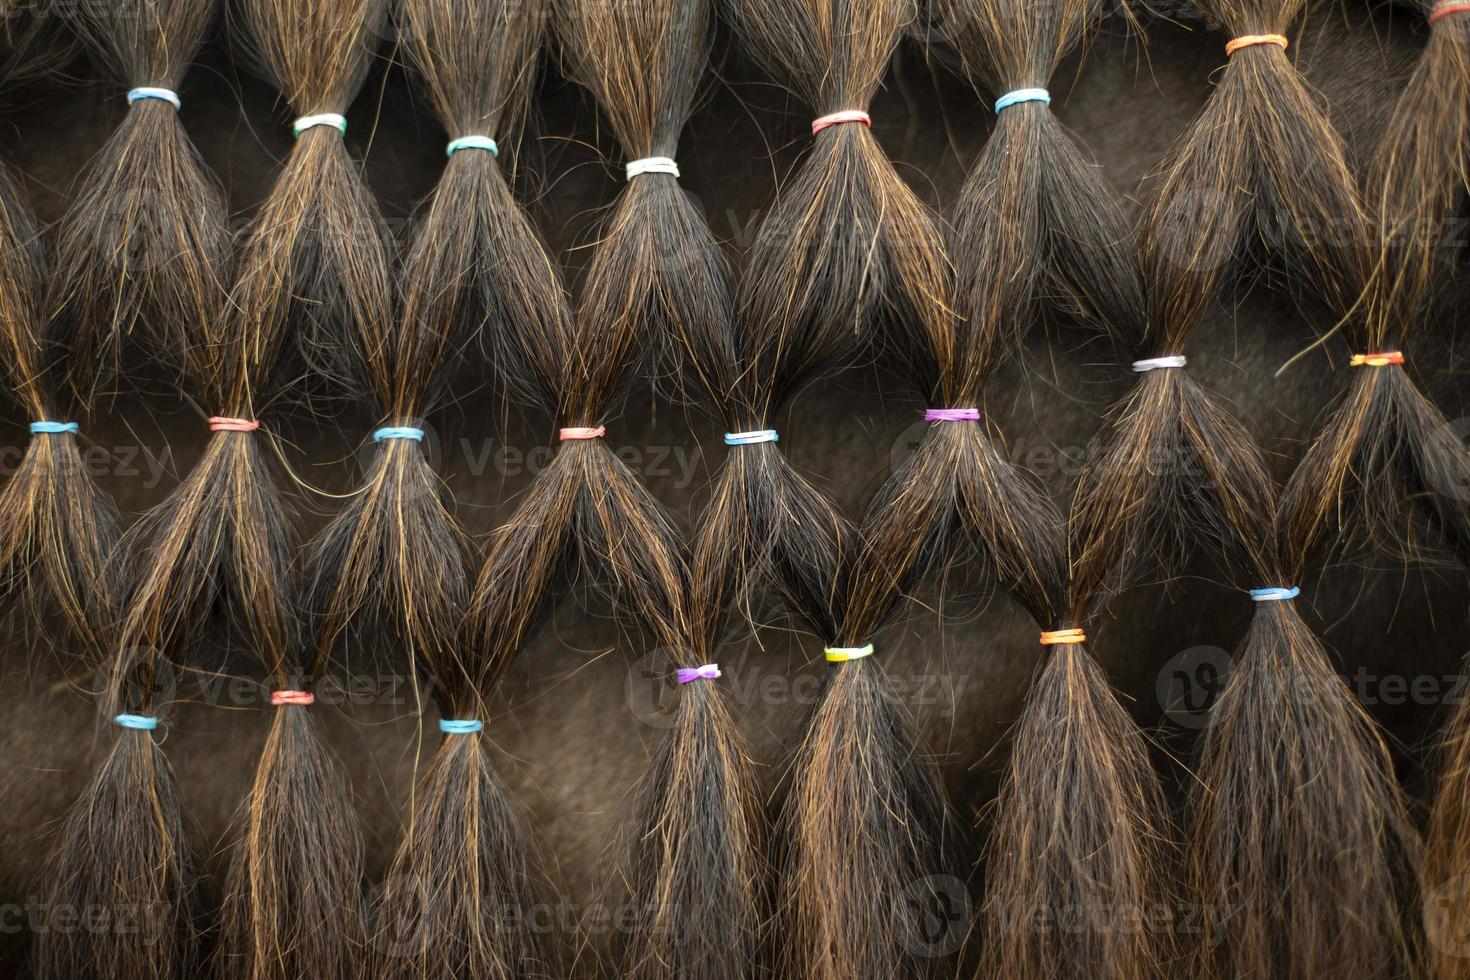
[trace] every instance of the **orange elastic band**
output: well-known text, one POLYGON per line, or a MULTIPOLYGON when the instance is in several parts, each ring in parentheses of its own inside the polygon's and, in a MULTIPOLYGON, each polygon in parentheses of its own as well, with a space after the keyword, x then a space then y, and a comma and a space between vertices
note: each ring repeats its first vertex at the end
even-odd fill
POLYGON ((1428 17, 1428 23, 1432 25, 1438 20, 1452 14, 1470 12, 1470 3, 1462 2, 1438 4, 1428 17))
POLYGON ((259 420, 225 417, 210 417, 208 421, 210 430, 216 432, 224 431, 233 432, 251 432, 260 428, 259 420))
POLYGON ((1052 631, 1043 631, 1040 635, 1040 644, 1045 645, 1060 645, 1079 644, 1086 641, 1085 632, 1079 628, 1052 631))
POLYGON ((1278 34, 1267 34, 1263 35, 1247 35, 1235 38, 1226 44, 1226 56, 1232 55, 1237 51, 1243 48, 1261 45, 1277 45, 1283 50, 1287 49, 1289 41, 1286 36, 1278 34))
POLYGON ((290 705, 297 705, 306 706, 314 703, 314 695, 310 692, 294 690, 278 690, 271 693, 271 702, 273 706, 290 705))
POLYGON ((560 429, 559 437, 561 441, 591 440, 605 435, 605 426, 593 427, 569 427, 560 429))
POLYGON ((859 122, 871 128, 871 117, 867 112, 860 110, 844 110, 819 117, 812 122, 811 129, 814 137, 824 129, 836 124, 859 122))
POLYGON ((1402 365, 1406 359, 1401 351, 1386 352, 1363 354, 1353 354, 1350 360, 1350 366, 1360 366, 1381 367, 1393 365, 1402 365))

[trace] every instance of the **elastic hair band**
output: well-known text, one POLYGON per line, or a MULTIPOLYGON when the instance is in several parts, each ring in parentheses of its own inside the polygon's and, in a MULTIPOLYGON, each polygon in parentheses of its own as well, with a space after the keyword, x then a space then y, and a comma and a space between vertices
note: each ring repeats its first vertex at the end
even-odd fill
POLYGON ((978 408, 932 408, 926 410, 924 414, 924 420, 934 422, 945 422, 978 421, 982 417, 978 408))
POLYGON ((75 422, 62 422, 43 420, 29 423, 29 430, 31 434, 56 434, 77 433, 79 429, 79 424, 75 422))
POLYGON ((1245 35, 1234 39, 1228 42, 1225 49, 1227 57, 1244 48, 1262 45, 1276 45, 1284 51, 1288 48, 1289 41, 1286 36, 1278 34, 1266 34, 1262 35, 1245 35))
POLYGON ((994 103, 994 113, 999 114, 1005 109, 1015 105, 1030 102, 1040 102, 1049 106, 1052 102, 1048 89, 1032 87, 1014 90, 1003 95, 994 103))
POLYGON ((127 99, 130 105, 141 100, 156 100, 170 102, 177 111, 181 108, 181 101, 178 95, 172 90, 160 87, 142 86, 130 90, 127 94, 127 99))
POLYGON ((830 663, 838 663, 861 659, 870 656, 874 653, 874 645, 870 643, 861 647, 824 647, 825 660, 830 663))
POLYGON ((1439 3, 1428 16, 1428 23, 1432 25, 1438 20, 1452 14, 1470 12, 1470 3, 1462 2, 1439 3))
POLYGON ((1187 360, 1184 355, 1171 355, 1139 360, 1132 363, 1132 370, 1137 373, 1144 373, 1159 369, 1172 369, 1185 367, 1187 360))
POLYGON ((811 127, 812 135, 816 136, 824 129, 834 125, 858 122, 871 128, 871 117, 867 112, 860 110, 844 110, 819 117, 812 122, 811 127))
POLYGON ((480 720, 470 719, 466 720, 458 719, 440 719, 439 724, 440 731, 446 734, 471 734, 480 732, 484 725, 480 720))
POLYGON ((498 157, 498 145, 494 139, 484 135, 469 135, 453 139, 446 145, 446 156, 451 156, 458 151, 464 149, 476 149, 489 151, 493 157, 498 157))
POLYGON ((1300 593, 1300 587, 1269 587, 1249 590, 1249 595, 1254 602, 1280 601, 1295 599, 1300 593))
POLYGON ((571 427, 561 428, 559 432, 559 440, 564 441, 578 441, 596 439, 605 435, 605 425, 594 427, 571 427))
POLYGON ((628 162, 625 166, 625 178, 629 181, 640 175, 650 173, 667 174, 680 178, 680 171, 674 159, 669 157, 649 157, 628 162))
POLYGON ((250 419, 225 417, 210 417, 208 421, 210 430, 214 432, 253 432, 260 428, 259 420, 250 419))
POLYGON ((322 113, 298 117, 292 124, 293 135, 298 138, 304 132, 309 129, 320 126, 330 126, 336 128, 341 134, 345 136, 347 125, 346 117, 337 113, 322 113))
POLYGON ((129 714, 118 714, 114 719, 115 724, 121 727, 134 730, 149 731, 156 730, 158 719, 152 716, 129 714))
POLYGON ((778 430, 768 429, 724 434, 724 441, 727 446, 741 446, 775 442, 779 442, 778 430))
POLYGON ((314 703, 314 696, 311 692, 295 690, 278 690, 271 693, 271 702, 272 706, 293 705, 308 706, 314 703))
POLYGON ((426 432, 421 428, 409 426, 388 426, 377 429, 373 434, 373 442, 379 442, 384 440, 401 439, 409 439, 415 441, 422 441, 426 432))
POLYGON ((1405 361, 1402 351, 1384 352, 1352 355, 1350 359, 1350 366, 1357 367, 1361 366, 1382 367, 1393 365, 1402 365, 1405 361))
POLYGON ((717 664, 708 664, 695 668, 677 668, 676 673, 677 681, 681 686, 698 680, 712 680, 720 678, 722 674, 717 664))
POLYGON ((1080 644, 1086 642, 1084 630, 1080 628, 1073 628, 1053 631, 1043 631, 1040 635, 1040 643, 1047 646, 1054 645, 1065 645, 1080 644))

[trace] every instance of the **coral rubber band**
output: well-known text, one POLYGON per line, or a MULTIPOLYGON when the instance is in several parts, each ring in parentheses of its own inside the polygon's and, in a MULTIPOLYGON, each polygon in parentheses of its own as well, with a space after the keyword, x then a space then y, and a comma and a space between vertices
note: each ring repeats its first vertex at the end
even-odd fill
POLYGON ((1079 628, 1051 631, 1043 631, 1040 635, 1040 643, 1047 646, 1054 645, 1065 645, 1080 644, 1086 642, 1084 630, 1079 628))
POLYGON ((1274 45, 1280 47, 1284 52, 1288 47, 1289 41, 1286 36, 1278 34, 1263 34, 1261 35, 1244 35, 1231 40, 1226 45, 1226 55, 1230 56, 1244 48, 1265 45, 1274 45))
POLYGON ((561 428, 559 432, 559 440, 564 441, 581 441, 599 438, 605 435, 605 425, 594 427, 571 427, 561 428))
POLYGON ((295 690, 278 690, 271 693, 271 702, 272 706, 293 705, 308 706, 314 703, 314 696, 311 692, 295 690))
POLYGON ((1452 3, 1444 3, 1437 5, 1427 18, 1427 22, 1431 25, 1442 18, 1453 14, 1470 12, 1470 3, 1462 2, 1454 2, 1452 3))
POLYGON ((812 122, 811 127, 812 135, 815 136, 825 129, 831 126, 848 123, 860 123, 871 128, 871 117, 867 112, 860 110, 844 110, 819 117, 812 122))
POLYGON ((1392 351, 1364 354, 1353 354, 1350 360, 1350 366, 1357 367, 1363 366, 1376 367, 1381 367, 1404 364, 1405 360, 1404 355, 1401 351, 1392 351))
POLYGON ((253 432, 260 428, 259 420, 227 417, 210 417, 208 421, 210 430, 214 432, 253 432))

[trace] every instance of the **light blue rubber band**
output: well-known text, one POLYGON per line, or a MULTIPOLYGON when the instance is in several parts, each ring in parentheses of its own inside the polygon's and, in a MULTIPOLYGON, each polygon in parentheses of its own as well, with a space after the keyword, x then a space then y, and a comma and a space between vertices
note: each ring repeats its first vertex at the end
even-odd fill
POLYGON ((170 102, 177 111, 181 108, 181 102, 178 94, 167 88, 147 86, 131 89, 127 94, 127 98, 130 105, 141 100, 156 100, 170 102))
POLYGON ((124 713, 116 716, 113 722, 121 727, 134 730, 151 731, 156 729, 158 722, 156 717, 151 716, 128 714, 124 713))
POLYGON ((477 149, 489 151, 493 156, 498 158, 498 145, 494 139, 487 136, 477 135, 469 135, 456 138, 448 143, 446 149, 446 156, 451 156, 456 152, 463 149, 477 149))
POLYGON ((375 443, 388 439, 410 439, 416 441, 422 441, 425 435, 425 430, 416 427, 404 426, 390 426, 377 429, 372 436, 375 443))
POLYGON ((1300 587, 1285 588, 1281 587, 1271 587, 1267 588, 1253 589, 1249 592, 1251 599, 1256 602, 1273 601, 1282 601, 1296 598, 1300 593, 1300 587))
POLYGON ((440 719, 439 724, 440 731, 447 734, 469 734, 481 732, 484 724, 478 720, 440 719))
POLYGON ((79 425, 75 422, 62 422, 42 420, 31 422, 29 428, 30 434, 73 434, 79 432, 79 425))
POLYGON ((1051 102, 1051 96, 1046 88, 1023 88, 1007 93, 999 98, 994 105, 994 111, 998 114, 1008 107, 1027 102, 1041 102, 1049 106, 1051 102))
POLYGON ((777 430, 767 429, 736 433, 724 433, 724 443, 729 446, 742 446, 773 442, 779 442, 779 435, 777 430))

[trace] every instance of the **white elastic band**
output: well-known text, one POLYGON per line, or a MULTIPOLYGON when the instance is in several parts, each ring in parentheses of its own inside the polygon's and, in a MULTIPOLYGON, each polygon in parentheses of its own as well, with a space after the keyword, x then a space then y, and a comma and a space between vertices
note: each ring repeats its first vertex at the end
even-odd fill
POLYGON ((630 181, 641 174, 652 173, 670 174, 676 177, 680 177, 680 171, 674 159, 667 157, 651 157, 631 161, 625 165, 626 179, 630 181))
POLYGON ((1135 361, 1132 365, 1132 371, 1139 373, 1148 372, 1157 369, 1185 368, 1187 358, 1183 355, 1171 355, 1135 361))
POLYGON ((181 109, 181 100, 175 91, 166 88, 146 86, 141 86, 130 90, 127 94, 127 98, 130 105, 141 100, 159 100, 171 103, 176 110, 181 109))
POLYGON ((337 113, 322 113, 299 117, 294 121, 292 126, 293 134, 298 137, 308 129, 320 126, 332 126, 345 136, 347 125, 346 117, 337 113))
POLYGON ((724 433, 724 444, 731 446, 744 446, 779 441, 779 435, 777 430, 770 429, 733 433, 724 433))

